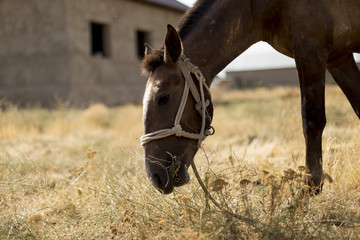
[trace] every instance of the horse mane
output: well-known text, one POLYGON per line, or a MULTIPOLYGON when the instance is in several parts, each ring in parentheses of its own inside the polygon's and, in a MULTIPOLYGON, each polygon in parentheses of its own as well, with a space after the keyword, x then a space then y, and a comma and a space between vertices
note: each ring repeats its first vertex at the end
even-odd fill
MULTIPOLYGON (((188 10, 180 20, 179 29, 179 34, 182 40, 186 37, 197 24, 199 20, 210 8, 216 0, 198 0, 193 7, 188 10)), ((158 50, 155 50, 151 53, 145 56, 142 62, 142 71, 143 75, 149 75, 159 66, 163 63, 164 57, 164 49, 162 48, 158 50)))
POLYGON ((182 40, 183 39, 184 39, 191 30, 196 26, 199 21, 199 20, 211 7, 216 1, 217 0, 198 0, 193 7, 188 10, 183 16, 180 21, 179 28, 179 34, 182 40))

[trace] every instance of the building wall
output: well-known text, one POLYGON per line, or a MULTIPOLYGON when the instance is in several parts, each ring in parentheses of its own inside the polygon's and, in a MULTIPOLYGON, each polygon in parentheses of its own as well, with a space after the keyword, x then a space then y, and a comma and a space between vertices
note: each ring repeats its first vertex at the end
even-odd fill
POLYGON ((140 30, 150 32, 150 44, 156 48, 160 47, 165 35, 166 27, 168 23, 176 25, 183 12, 140 1, 127 0, 0 0, 0 97, 16 103, 25 104, 31 104, 40 103, 44 105, 53 105, 56 99, 69 101, 78 106, 100 101, 110 105, 132 102, 140 103, 146 83, 146 77, 142 76, 140 68, 141 61, 137 54, 136 31, 140 30), (91 39, 90 22, 105 24, 109 30, 109 58, 91 55, 91 39))
MULTIPOLYGON (((283 69, 266 69, 262 70, 242 71, 235 71, 226 73, 226 78, 234 83, 236 88, 241 88, 264 87, 289 86, 299 86, 298 77, 296 68, 285 68, 283 69)), ((327 71, 326 74, 326 83, 335 83, 331 76, 327 71)), ((358 64, 359 70, 360 68, 360 64, 358 64)))
POLYGON ((156 48, 160 47, 164 37, 167 23, 176 24, 183 13, 178 11, 173 10, 142 3, 138 1, 116 0, 67 0, 66 5, 67 21, 69 41, 70 64, 71 72, 71 88, 70 96, 73 101, 78 104, 87 104, 88 101, 101 101, 111 105, 129 102, 141 102, 142 97, 146 82, 146 78, 141 75, 140 66, 141 62, 137 55, 136 32, 138 30, 146 31, 150 33, 150 44, 156 48), (90 22, 95 22, 107 25, 109 32, 109 52, 110 56, 107 58, 92 56, 90 53, 90 39, 89 26, 90 22))
POLYGON ((286 86, 298 86, 297 72, 295 68, 285 68, 283 69, 275 69, 257 70, 247 71, 231 72, 227 72, 226 75, 227 79, 230 79, 234 81, 237 87, 241 88, 262 87, 286 86))
POLYGON ((0 7, 0 98, 5 98, 14 102, 19 102, 23 104, 46 103, 51 99, 60 98, 64 98, 68 93, 70 73, 68 67, 67 42, 65 15, 65 6, 62 0, 0 0, 0 7))

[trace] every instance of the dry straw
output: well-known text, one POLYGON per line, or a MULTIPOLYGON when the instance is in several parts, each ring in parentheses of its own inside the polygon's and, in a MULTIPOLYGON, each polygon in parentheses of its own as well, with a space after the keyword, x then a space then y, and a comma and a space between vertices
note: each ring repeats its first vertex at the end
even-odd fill
POLYGON ((308 175, 304 166, 304 145, 301 127, 299 90, 290 88, 260 89, 214 94, 215 110, 214 123, 217 133, 203 142, 207 154, 200 151, 195 160, 206 187, 223 211, 214 206, 210 199, 204 195, 194 177, 186 186, 175 189, 174 194, 162 195, 152 186, 145 174, 142 149, 138 145, 141 134, 141 106, 129 105, 119 107, 91 106, 85 110, 63 107, 56 109, 24 109, 10 106, 0 111, 0 239, 183 239, 187 237, 196 239, 357 239, 360 234, 360 157, 360 128, 358 120, 344 96, 336 87, 327 86, 327 125, 323 136, 324 168, 325 173, 323 193, 315 197, 303 197, 302 192, 306 191, 304 180, 308 175), (237 219, 233 214, 243 216, 237 219))

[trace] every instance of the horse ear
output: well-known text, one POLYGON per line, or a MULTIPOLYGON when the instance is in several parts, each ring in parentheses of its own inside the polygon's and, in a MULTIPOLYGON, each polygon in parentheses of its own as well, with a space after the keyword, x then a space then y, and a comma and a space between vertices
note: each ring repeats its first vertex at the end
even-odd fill
POLYGON ((145 56, 146 56, 152 53, 153 51, 152 47, 146 43, 145 44, 145 56))
POLYGON ((166 64, 171 64, 169 65, 176 63, 176 62, 181 55, 183 51, 183 47, 182 42, 178 33, 174 27, 169 24, 167 26, 167 33, 165 39, 165 47, 164 60, 166 64))

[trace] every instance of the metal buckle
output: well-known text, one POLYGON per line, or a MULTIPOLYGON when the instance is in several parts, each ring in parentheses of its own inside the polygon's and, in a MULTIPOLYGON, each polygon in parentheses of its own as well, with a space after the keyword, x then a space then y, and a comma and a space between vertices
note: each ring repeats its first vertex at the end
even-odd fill
POLYGON ((211 136, 215 134, 215 128, 213 126, 209 126, 206 130, 206 136, 211 136))

